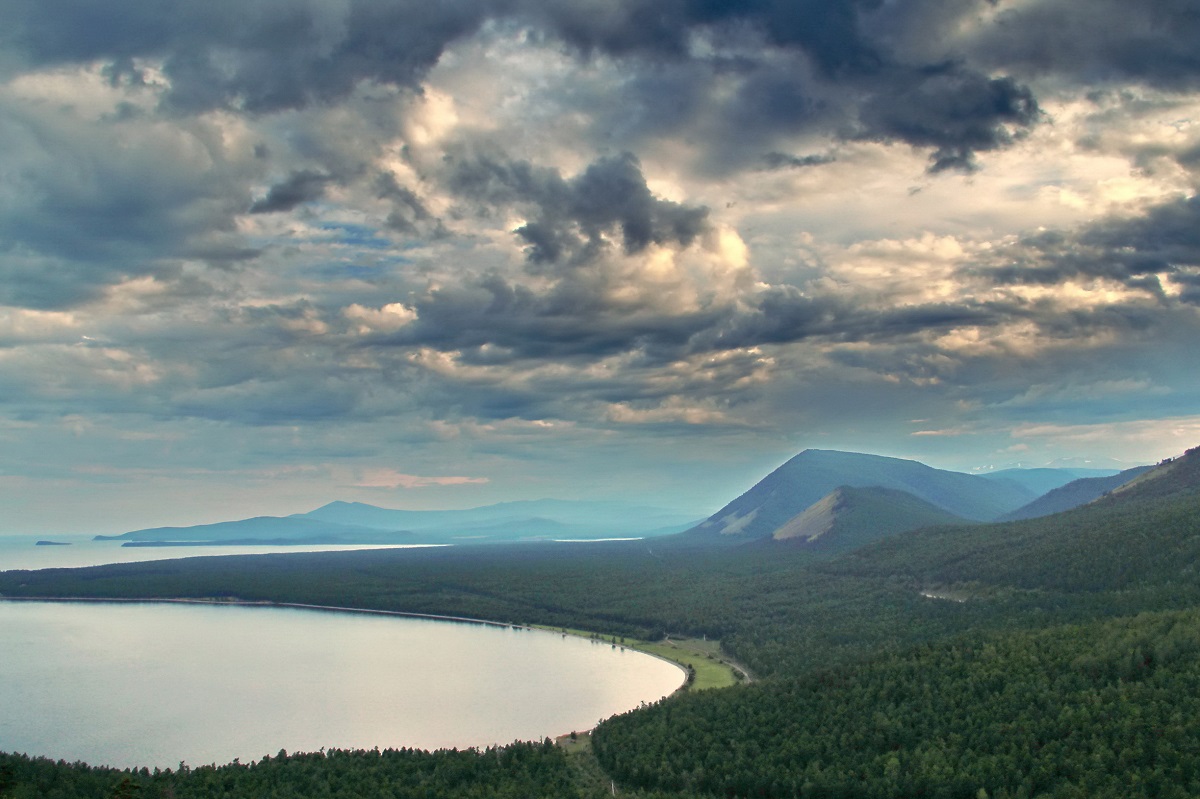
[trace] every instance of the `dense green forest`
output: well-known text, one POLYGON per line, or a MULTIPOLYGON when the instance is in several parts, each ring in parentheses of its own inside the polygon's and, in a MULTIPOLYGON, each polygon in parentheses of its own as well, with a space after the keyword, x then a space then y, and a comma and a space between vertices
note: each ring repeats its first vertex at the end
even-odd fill
POLYGON ((1195 728, 1200 712, 1200 611, 1143 615, 1081 626, 1060 626, 1039 631, 965 636, 940 644, 919 646, 848 670, 822 671, 797 680, 770 681, 716 694, 686 696, 606 721, 592 735, 599 760, 622 784, 688 793, 765 797, 1028 797, 1044 795, 1091 797, 1183 797, 1200 795, 1200 743, 1195 728))
POLYGON ((95 797, 158 799, 210 799, 214 797, 253 797, 257 799, 291 799, 317 797, 333 799, 459 797, 466 799, 580 799, 605 795, 595 778, 570 765, 563 750, 548 741, 540 743, 519 743, 482 750, 424 752, 419 750, 338 750, 293 754, 284 753, 249 764, 236 763, 162 770, 115 770, 16 755, 0 755, 0 795, 14 799, 91 799, 95 797))
MULTIPOLYGON (((1194 451, 1095 503, 1044 519, 988 525, 945 526, 902 534, 837 557, 778 544, 712 550, 669 541, 218 558, 0 574, 0 594, 33 596, 237 598, 459 615, 649 637, 680 633, 720 638, 727 651, 765 680, 722 691, 680 696, 603 724, 595 733, 597 759, 623 789, 674 795, 765 796, 1195 796, 1200 733, 1199 693, 1200 587, 1195 579, 1200 542, 1200 454, 1194 451)), ((176 784, 139 774, 135 788, 152 792, 176 784)), ((30 778, 0 776, 8 796, 27 789, 30 778)), ((227 776, 279 767, 273 763, 217 769, 227 776)), ((491 775, 476 783, 504 796, 509 784, 491 775)), ((66 769, 18 759, 1 776, 31 768, 66 769)), ((578 772, 580 756, 572 756, 547 771, 578 772)), ((424 796, 468 795, 439 783, 424 796)), ((255 790, 229 789, 230 795, 259 795, 255 790)), ((605 783, 594 774, 582 791, 605 783)), ((326 796, 314 787, 295 795, 326 796)))

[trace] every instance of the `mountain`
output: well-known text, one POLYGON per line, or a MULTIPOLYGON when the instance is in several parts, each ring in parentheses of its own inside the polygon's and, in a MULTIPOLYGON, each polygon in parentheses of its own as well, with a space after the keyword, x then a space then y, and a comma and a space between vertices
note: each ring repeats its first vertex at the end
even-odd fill
POLYGON ((1041 517, 1068 510, 1098 499, 1105 494, 1127 483, 1154 467, 1148 466, 1140 466, 1107 476, 1087 477, 1075 480, 1052 490, 1030 503, 1001 517, 998 521, 1013 521, 1041 517))
POLYGON ((111 536, 97 535, 94 540, 118 540, 130 542, 178 542, 201 543, 213 542, 247 544, 270 543, 409 543, 412 538, 411 534, 401 531, 388 531, 347 524, 340 524, 294 517, 256 517, 248 519, 184 527, 169 527, 149 528, 111 536))
POLYGON ((119 540, 141 545, 164 544, 173 542, 242 544, 376 544, 498 542, 557 539, 585 540, 599 538, 644 537, 677 533, 695 525, 695 517, 661 509, 614 502, 537 500, 504 503, 463 510, 433 511, 411 511, 388 509, 361 503, 333 502, 309 512, 285 517, 261 517, 185 527, 149 528, 112 536, 96 536, 95 540, 119 540))
POLYGON ((878 487, 856 488, 843 485, 779 527, 770 538, 774 541, 830 552, 847 551, 888 536, 922 527, 944 524, 962 524, 965 520, 903 491, 878 487))
POLYGON ((1011 480, 1000 480, 936 469, 915 461, 866 454, 810 449, 798 454, 701 524, 684 534, 693 539, 723 540, 729 543, 773 536, 777 530, 818 501, 840 487, 879 487, 903 491, 944 511, 974 521, 990 520, 1036 499, 1036 494, 1011 480))
POLYGON ((1194 592, 1195 573, 1200 567, 1200 447, 1156 466, 1094 501, 1051 516, 971 527, 944 527, 915 530, 872 544, 843 556, 835 567, 843 574, 900 579, 934 587, 967 586, 969 595, 990 589, 1067 593, 1096 597, 1101 592, 1157 591, 1162 603, 1194 592))
POLYGON ((410 511, 389 509, 358 502, 333 502, 297 517, 387 530, 436 531, 448 535, 506 525, 513 527, 527 526, 532 530, 540 529, 549 534, 548 523, 560 526, 559 532, 580 536, 643 536, 655 531, 678 532, 694 525, 696 516, 658 508, 612 501, 580 501, 542 499, 507 502, 461 510, 410 511))
POLYGON ((1108 477, 1117 473, 1117 469, 1063 468, 1042 467, 1038 468, 1011 468, 985 472, 977 472, 978 476, 994 480, 1006 480, 1015 482, 1039 496, 1061 487, 1077 479, 1086 478, 1108 477))

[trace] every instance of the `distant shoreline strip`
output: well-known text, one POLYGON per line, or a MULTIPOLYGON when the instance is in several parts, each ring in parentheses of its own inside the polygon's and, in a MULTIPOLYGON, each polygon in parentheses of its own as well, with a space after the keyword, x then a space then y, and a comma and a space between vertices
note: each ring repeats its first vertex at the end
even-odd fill
POLYGON ((35 602, 123 603, 150 604, 183 604, 269 608, 286 608, 321 611, 380 615, 474 624, 494 627, 530 630, 537 629, 524 625, 470 617, 364 608, 360 608, 265 600, 253 600, 210 598, 195 598, 63 597, 9 596, 0 594, 0 601, 35 602))

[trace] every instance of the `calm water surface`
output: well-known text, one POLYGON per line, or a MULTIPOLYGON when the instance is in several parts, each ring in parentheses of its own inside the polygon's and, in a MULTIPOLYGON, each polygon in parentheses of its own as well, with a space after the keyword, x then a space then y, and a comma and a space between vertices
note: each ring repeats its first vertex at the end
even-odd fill
POLYGON ((0 602, 0 750, 119 766, 171 767, 256 759, 280 751, 312 751, 320 748, 461 747, 539 739, 593 727, 599 719, 666 696, 684 681, 680 668, 645 655, 559 634, 405 618, 271 608, 158 604, 0 602))
POLYGON ((0 536, 0 570, 84 567, 115 563, 138 562, 200 556, 238 555, 393 548, 420 548, 429 545, 286 545, 216 546, 210 545, 155 547, 123 547, 121 541, 93 541, 90 536, 49 536, 49 540, 68 544, 59 546, 37 546, 38 537, 18 535, 0 536))

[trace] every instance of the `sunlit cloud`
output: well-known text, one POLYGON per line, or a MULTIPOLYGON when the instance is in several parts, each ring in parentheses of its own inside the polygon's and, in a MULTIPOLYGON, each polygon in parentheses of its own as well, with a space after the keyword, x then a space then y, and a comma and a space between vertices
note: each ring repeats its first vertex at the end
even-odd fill
POLYGON ((407 474, 390 469, 366 469, 355 484, 359 488, 413 489, 441 486, 479 485, 488 483, 490 479, 482 477, 448 476, 426 476, 407 474))

